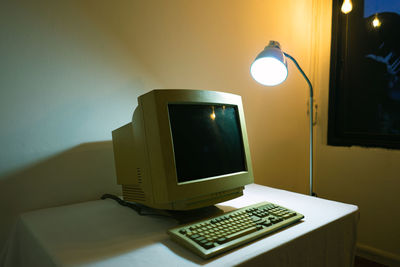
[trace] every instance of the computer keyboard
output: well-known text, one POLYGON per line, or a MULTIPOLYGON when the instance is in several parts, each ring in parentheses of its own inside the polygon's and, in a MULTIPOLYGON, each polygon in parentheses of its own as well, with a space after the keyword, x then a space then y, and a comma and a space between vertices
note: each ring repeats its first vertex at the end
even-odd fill
POLYGON ((209 258, 251 241, 294 223, 305 217, 303 215, 278 205, 267 202, 263 202, 252 205, 229 212, 219 216, 193 223, 187 224, 168 230, 168 233, 173 240, 188 248, 205 259, 209 258))

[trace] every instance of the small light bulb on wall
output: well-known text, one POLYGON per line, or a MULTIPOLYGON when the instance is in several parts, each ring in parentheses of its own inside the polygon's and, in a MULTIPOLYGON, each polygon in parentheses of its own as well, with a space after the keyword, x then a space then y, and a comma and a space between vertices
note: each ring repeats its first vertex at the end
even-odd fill
POLYGON ((378 17, 377 15, 376 15, 372 22, 373 27, 376 28, 380 27, 381 26, 381 22, 378 17))
POLYGON ((214 112, 210 114, 210 118, 213 120, 215 120, 216 116, 215 112, 214 112))
POLYGON ((213 106, 212 109, 212 113, 210 114, 210 118, 213 120, 215 120, 216 116, 215 111, 213 106))
POLYGON ((344 14, 347 14, 352 11, 352 4, 351 0, 344 0, 342 5, 341 10, 344 14))

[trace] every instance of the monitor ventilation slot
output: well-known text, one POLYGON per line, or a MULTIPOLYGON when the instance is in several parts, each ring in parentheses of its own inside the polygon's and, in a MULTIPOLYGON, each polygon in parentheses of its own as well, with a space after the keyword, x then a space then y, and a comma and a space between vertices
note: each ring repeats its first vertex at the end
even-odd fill
POLYGON ((141 202, 145 201, 145 194, 141 188, 141 187, 133 185, 124 185, 123 184, 122 189, 124 200, 129 201, 135 202, 136 201, 141 201, 141 202))
POLYGON ((137 168, 137 179, 139 184, 142 184, 142 176, 141 169, 139 168, 137 168))

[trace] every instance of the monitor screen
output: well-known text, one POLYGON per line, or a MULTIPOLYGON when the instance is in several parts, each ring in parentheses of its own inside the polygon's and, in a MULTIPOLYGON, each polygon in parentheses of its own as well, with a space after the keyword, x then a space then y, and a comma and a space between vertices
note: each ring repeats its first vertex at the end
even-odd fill
POLYGON ((178 183, 188 182, 200 179, 235 173, 243 171, 247 171, 246 162, 238 111, 237 106, 233 105, 209 104, 168 104, 168 108, 170 125, 172 135, 176 170, 178 183))

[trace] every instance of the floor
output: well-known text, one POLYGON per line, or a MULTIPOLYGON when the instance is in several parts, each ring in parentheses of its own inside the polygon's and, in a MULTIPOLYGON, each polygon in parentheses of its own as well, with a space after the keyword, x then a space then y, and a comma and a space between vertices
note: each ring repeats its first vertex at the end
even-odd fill
POLYGON ((356 256, 355 258, 354 267, 389 267, 389 266, 378 263, 368 260, 367 259, 356 256))

